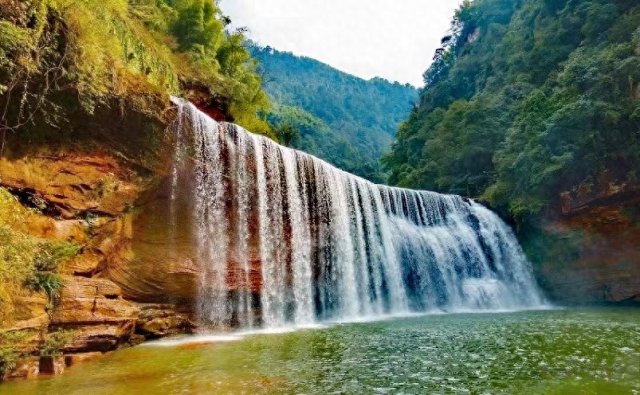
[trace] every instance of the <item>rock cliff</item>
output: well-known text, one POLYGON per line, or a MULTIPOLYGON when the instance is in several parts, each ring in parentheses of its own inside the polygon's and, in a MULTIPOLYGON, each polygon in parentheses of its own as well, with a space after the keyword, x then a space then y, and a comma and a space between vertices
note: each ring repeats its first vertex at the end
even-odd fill
POLYGON ((0 348, 9 346, 20 355, 14 369, 6 377, 32 376, 38 372, 60 372, 59 368, 47 368, 43 350, 56 342, 55 354, 64 354, 68 365, 79 360, 78 354, 105 352, 150 338, 193 331, 194 327, 192 312, 195 271, 188 267, 178 267, 160 234, 167 231, 166 212, 161 207, 166 197, 163 190, 166 173, 161 160, 155 161, 152 168, 145 167, 104 146, 88 152, 72 148, 41 154, 20 148, 22 154, 0 158, 0 187, 10 192, 19 203, 30 212, 24 227, 25 233, 39 240, 69 242, 79 247, 78 253, 58 267, 62 286, 55 300, 49 302, 45 293, 26 291, 14 298, 14 314, 0 325, 0 348))
POLYGON ((522 232, 522 241, 533 262, 540 284, 552 299, 561 304, 640 304, 640 213, 638 209, 640 202, 640 186, 619 182, 605 173, 596 185, 581 186, 565 192, 560 197, 561 205, 557 211, 538 221, 536 228, 522 232))

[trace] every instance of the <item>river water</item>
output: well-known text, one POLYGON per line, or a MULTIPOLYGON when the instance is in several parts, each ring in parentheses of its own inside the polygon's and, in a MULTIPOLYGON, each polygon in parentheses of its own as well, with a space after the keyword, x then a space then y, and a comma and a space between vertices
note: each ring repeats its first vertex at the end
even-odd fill
POLYGON ((529 394, 640 394, 640 309, 575 309, 501 313, 441 314, 389 319, 375 322, 333 324, 317 328, 273 333, 183 338, 179 340, 161 341, 115 352, 100 359, 70 368, 63 376, 1 384, 0 394, 310 394, 524 393, 529 394))

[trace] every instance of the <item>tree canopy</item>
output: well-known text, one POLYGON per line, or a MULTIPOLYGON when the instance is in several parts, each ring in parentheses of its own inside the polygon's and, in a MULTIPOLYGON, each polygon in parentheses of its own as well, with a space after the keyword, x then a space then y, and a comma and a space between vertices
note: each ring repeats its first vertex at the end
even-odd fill
POLYGON ((452 23, 452 35, 443 39, 444 47, 436 55, 434 63, 425 73, 425 86, 421 92, 419 105, 400 127, 391 152, 383 160, 393 184, 480 197, 509 210, 515 217, 526 217, 558 203, 560 192, 581 186, 589 188, 604 171, 619 182, 637 182, 640 165, 640 4, 630 0, 528 0, 478 0, 463 3, 452 23))
POLYGON ((378 182, 385 180, 378 159, 388 149, 393 136, 400 121, 408 116, 418 92, 412 86, 393 83, 377 77, 368 81, 337 70, 316 60, 254 45, 249 50, 260 63, 259 70, 263 77, 265 89, 275 104, 268 119, 278 128, 283 122, 299 131, 300 138, 293 140, 291 145, 324 159, 345 170, 378 182))
POLYGON ((145 112, 146 97, 153 95, 180 95, 195 87, 207 91, 219 102, 224 104, 233 120, 258 133, 271 134, 271 130, 264 117, 269 106, 267 97, 261 88, 261 81, 255 70, 256 65, 245 48, 245 39, 242 32, 228 30, 229 19, 222 15, 215 2, 204 0, 115 0, 111 1, 29 0, 0 0, 0 104, 5 110, 0 123, 3 131, 23 129, 36 122, 36 118, 46 121, 52 128, 61 128, 61 120, 75 109, 58 96, 74 91, 81 107, 91 113, 96 106, 113 105, 114 101, 129 100, 129 105, 145 112))

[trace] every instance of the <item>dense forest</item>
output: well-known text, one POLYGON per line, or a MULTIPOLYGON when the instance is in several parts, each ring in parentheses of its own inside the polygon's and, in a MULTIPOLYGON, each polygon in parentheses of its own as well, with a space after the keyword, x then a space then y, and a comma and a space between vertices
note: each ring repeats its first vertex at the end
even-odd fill
POLYGON ((380 156, 387 151, 400 121, 407 117, 417 96, 416 88, 378 78, 367 81, 340 71, 313 59, 296 56, 290 53, 252 45, 249 50, 260 64, 259 69, 263 79, 263 86, 274 104, 269 116, 269 120, 283 143, 318 156, 345 170, 377 182, 384 180, 379 161, 380 156))
POLYGON ((433 65, 424 74, 425 86, 420 95, 419 105, 400 128, 391 153, 384 158, 385 165, 391 172, 390 181, 394 184, 479 197, 521 221, 560 205, 562 192, 592 191, 602 184, 637 184, 640 166, 640 5, 635 0, 515 0, 479 0, 463 3, 452 23, 451 33, 442 39, 442 48, 437 51, 433 65))

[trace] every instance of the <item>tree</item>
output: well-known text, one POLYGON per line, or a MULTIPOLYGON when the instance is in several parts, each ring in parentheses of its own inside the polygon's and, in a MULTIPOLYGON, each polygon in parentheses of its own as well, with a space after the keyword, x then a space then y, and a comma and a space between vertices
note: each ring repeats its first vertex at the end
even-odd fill
POLYGON ((292 146, 292 144, 299 140, 300 136, 299 132, 292 126, 287 123, 279 125, 276 129, 276 133, 281 143, 286 146, 292 146))

